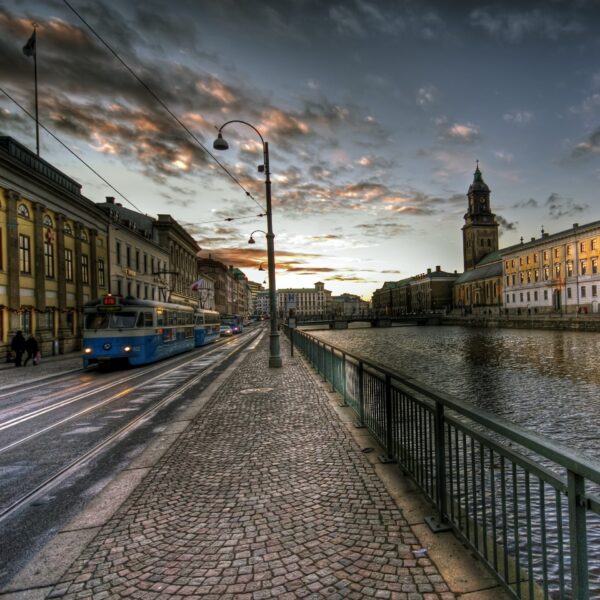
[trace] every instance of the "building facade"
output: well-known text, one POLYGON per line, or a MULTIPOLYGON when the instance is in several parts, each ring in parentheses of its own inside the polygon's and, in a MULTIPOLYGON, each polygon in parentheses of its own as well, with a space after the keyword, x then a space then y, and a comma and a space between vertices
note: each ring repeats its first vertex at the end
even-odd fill
POLYGON ((325 289, 325 284, 321 282, 314 283, 314 289, 308 288, 289 288, 277 290, 277 298, 278 316, 282 319, 286 317, 289 313, 289 308, 294 308, 298 317, 326 317, 331 315, 331 291, 325 289))
POLYGON ((83 303, 107 292, 109 283, 108 234, 108 222, 103 212, 91 201, 81 194, 81 185, 10 137, 0 137, 0 347, 6 351, 16 330, 34 334, 40 344, 42 353, 68 352, 80 347, 83 303))
POLYGON ((600 237, 600 220, 581 226, 577 223, 571 228, 552 235, 544 232, 540 238, 506 249, 503 253, 504 308, 506 314, 597 314, 600 285, 599 259, 600 237))
POLYGON ((363 300, 357 295, 346 293, 337 296, 331 296, 331 307, 332 313, 336 316, 346 316, 348 317, 366 315, 369 313, 369 303, 363 300))

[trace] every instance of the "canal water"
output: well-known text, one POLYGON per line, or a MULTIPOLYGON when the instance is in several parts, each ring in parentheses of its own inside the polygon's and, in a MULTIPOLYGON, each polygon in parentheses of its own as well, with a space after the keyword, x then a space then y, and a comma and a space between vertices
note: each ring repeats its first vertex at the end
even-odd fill
POLYGON ((357 354, 392 368, 409 373, 432 386, 475 404, 526 428, 549 437, 553 441, 600 459, 600 333, 501 329, 479 329, 454 326, 433 327, 425 326, 403 326, 388 328, 351 328, 347 330, 322 330, 310 332, 315 336, 350 353, 357 354))
MULTIPOLYGON (((433 387, 479 406, 578 452, 600 459, 600 333, 451 327, 402 326, 390 328, 353 328, 346 330, 310 331, 318 338, 344 350, 413 376, 433 387)), ((533 523, 531 568, 538 582, 544 580, 544 568, 541 558, 546 554, 550 598, 561 598, 559 582, 561 574, 556 507, 545 503, 545 526, 540 526, 540 505, 533 496, 529 521, 522 519, 520 537, 521 556, 527 556, 526 540, 528 524, 533 523), (545 535, 548 545, 542 544, 541 535, 545 535)), ((591 597, 600 599, 600 520, 597 515, 588 515, 587 535, 589 559, 588 570, 591 597)), ((562 531, 568 531, 566 497, 562 497, 562 531)), ((569 548, 564 547, 567 588, 569 584, 569 548)), ((518 493, 520 512, 525 504, 525 498, 521 489, 518 493)), ((514 514, 507 508, 509 530, 514 514)), ((491 512, 488 507, 486 521, 490 521, 491 512)), ((508 539, 514 539, 514 529, 508 539)))

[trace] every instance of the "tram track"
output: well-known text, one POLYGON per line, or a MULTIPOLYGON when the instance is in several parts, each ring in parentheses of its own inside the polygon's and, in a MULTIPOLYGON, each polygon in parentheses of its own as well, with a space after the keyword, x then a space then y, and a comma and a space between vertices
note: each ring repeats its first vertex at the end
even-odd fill
MULTIPOLYGON (((110 382, 70 398, 68 398, 25 414, 3 421, 0 412, 0 432, 66 406, 72 403, 80 401, 112 388, 140 378, 146 377, 148 373, 156 369, 156 365, 154 364, 132 374, 110 382)), ((149 380, 143 380, 147 383, 158 377, 162 377, 178 370, 187 364, 196 361, 199 355, 195 354, 192 358, 186 356, 186 360, 180 361, 174 366, 149 380)), ((25 394, 41 387, 48 387, 48 380, 44 382, 4 394, 0 394, 0 399, 16 393, 25 394)), ((225 342, 205 351, 201 356, 208 356, 220 350, 225 342)), ((21 408, 40 403, 39 399, 35 399, 20 405, 21 408)), ((85 383, 80 383, 79 387, 87 387, 95 385, 93 380, 85 383)), ((59 390, 52 395, 60 396, 63 392, 59 390)), ((0 455, 6 448, 0 447, 0 455)), ((69 391, 74 390, 70 386, 69 391)), ((60 378, 60 374, 56 378, 60 378)))
MULTIPOLYGON (((130 420, 118 429, 102 439, 82 454, 69 462, 44 480, 0 510, 0 524, 4 523, 19 512, 23 508, 49 492, 63 481, 76 472, 100 454, 107 448, 123 439, 139 426, 150 419, 220 366, 224 362, 228 361, 237 353, 248 347, 260 337, 263 331, 257 331, 247 339, 236 345, 219 361, 210 364, 182 384, 177 386, 163 398, 153 404, 130 420)), ((110 402, 123 395, 122 390, 120 393, 80 412, 80 415, 110 402)), ((22 439, 18 443, 23 443, 59 425, 59 422, 22 439)), ((154 380, 164 377, 166 373, 162 372, 149 380, 145 379, 144 386, 154 380)), ((0 449, 0 453, 16 446, 17 442, 0 449)), ((168 373, 181 369, 185 362, 169 370, 168 373)), ((218 348, 213 351, 222 350, 223 344, 218 348)), ((62 421, 72 420, 68 418, 62 421)))

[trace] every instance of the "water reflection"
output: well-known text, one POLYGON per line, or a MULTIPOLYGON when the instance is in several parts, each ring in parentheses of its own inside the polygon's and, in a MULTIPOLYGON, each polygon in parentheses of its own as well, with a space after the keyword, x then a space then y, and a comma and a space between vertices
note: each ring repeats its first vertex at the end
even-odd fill
POLYGON ((356 329, 311 332, 320 338, 353 353, 357 353, 395 369, 407 372, 437 388, 474 403, 514 422, 550 437, 557 442, 599 458, 600 452, 597 441, 600 434, 600 370, 597 363, 600 352, 600 333, 583 332, 463 328, 459 327, 396 327, 385 329, 356 329))

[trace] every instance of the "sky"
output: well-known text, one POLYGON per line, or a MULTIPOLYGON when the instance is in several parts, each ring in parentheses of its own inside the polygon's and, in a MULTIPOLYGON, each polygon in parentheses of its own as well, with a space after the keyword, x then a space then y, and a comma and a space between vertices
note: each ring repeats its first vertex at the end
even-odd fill
MULTIPOLYGON (((128 0, 0 0, 0 87, 33 114, 33 60, 21 52, 36 22, 40 122, 111 184, 97 177, 42 129, 40 156, 82 184, 84 196, 98 203, 112 195, 125 206, 152 216, 169 213, 187 228, 202 248, 201 253, 241 268, 251 281, 264 283, 266 263, 265 179, 256 167, 263 161, 259 134, 244 124, 228 124, 222 132, 231 149, 221 153, 212 147, 219 126, 234 119, 254 125, 269 145, 278 288, 309 287, 322 280, 335 295, 347 292, 367 298, 386 281, 396 281, 439 266, 445 271, 463 271, 461 228, 477 159, 491 194, 491 206, 500 224, 500 247, 564 229, 600 219, 597 193, 600 181, 600 0, 565 0, 478 2, 411 0, 128 0), (194 140, 118 60, 117 55, 194 135, 194 140), (254 230, 255 245, 246 243, 254 230)), ((35 122, 0 91, 0 132, 35 150, 35 122)))

